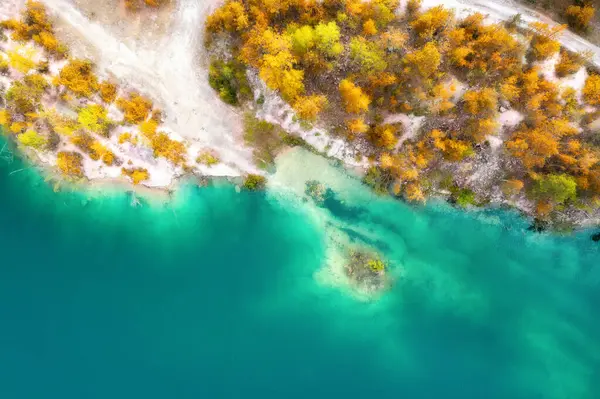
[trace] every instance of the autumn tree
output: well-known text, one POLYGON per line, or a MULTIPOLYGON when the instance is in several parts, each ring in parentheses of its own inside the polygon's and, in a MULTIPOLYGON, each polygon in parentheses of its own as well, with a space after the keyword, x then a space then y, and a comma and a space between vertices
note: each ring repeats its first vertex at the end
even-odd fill
POLYGON ((527 169, 540 168, 544 166, 549 158, 559 153, 559 145, 557 139, 547 130, 536 128, 525 128, 516 131, 511 140, 506 143, 506 147, 511 154, 517 158, 519 158, 527 169))
POLYGON ((580 55, 576 54, 572 55, 566 50, 562 49, 560 53, 560 58, 558 63, 556 64, 555 69, 557 76, 564 77, 576 73, 582 66, 584 62, 584 55, 580 55))
POLYGON ((124 114, 124 121, 130 124, 137 124, 147 119, 152 109, 153 105, 151 101, 144 97, 136 93, 130 93, 128 98, 119 98, 116 102, 117 106, 124 114))
POLYGON ((302 119, 312 121, 316 119, 323 109, 328 103, 327 98, 323 95, 312 95, 310 96, 304 96, 300 97, 294 102, 293 107, 294 109, 302 119))
POLYGON ((550 174, 542 177, 537 181, 533 190, 534 195, 538 198, 558 204, 562 204, 570 200, 575 200, 577 197, 577 185, 575 179, 571 176, 564 174, 550 174))
POLYGON ((13 82, 6 94, 7 106, 16 113, 23 115, 35 112, 40 108, 42 97, 49 85, 43 76, 36 74, 27 75, 22 81, 17 81, 13 82))
POLYGON ((117 85, 110 82, 103 82, 99 84, 99 93, 101 98, 104 102, 108 104, 112 104, 115 100, 117 96, 117 85))
POLYGON ((47 50, 49 54, 57 58, 61 58, 65 56, 67 52, 67 48, 56 39, 53 27, 49 20, 46 10, 43 4, 39 2, 28 0, 23 12, 21 21, 14 20, 4 21, 1 26, 12 31, 12 39, 16 41, 24 42, 32 40, 47 50))
POLYGON ((77 152, 59 152, 57 155, 57 167, 65 176, 78 178, 79 177, 83 177, 83 158, 81 154, 77 152))
POLYGON ((389 66, 385 60, 385 53, 382 49, 378 47, 376 43, 368 41, 362 37, 353 37, 350 42, 350 55, 355 64, 359 66, 362 72, 369 74, 372 74, 384 71, 389 66))
POLYGON ((270 29, 267 29, 262 36, 262 48, 265 53, 259 61, 259 75, 269 88, 279 91, 287 101, 293 101, 304 92, 304 70, 296 69, 297 59, 291 54, 292 46, 290 37, 285 35, 278 34, 270 29))
POLYGON ((487 25, 483 23, 484 18, 482 14, 477 13, 469 16, 462 20, 457 27, 449 32, 448 36, 450 48, 449 52, 450 60, 453 65, 467 71, 479 71, 488 75, 497 75, 506 76, 521 70, 522 56, 524 52, 524 47, 505 27, 499 24, 487 25))
POLYGON ((8 65, 13 69, 23 74, 27 74, 36 67, 37 63, 33 60, 37 53, 33 47, 18 46, 13 49, 7 52, 8 60, 8 65))
POLYGON ((150 179, 149 171, 145 168, 137 167, 133 167, 131 168, 121 168, 121 174, 130 178, 133 184, 137 185, 141 183, 150 179))
POLYGON ((388 124, 379 125, 369 131, 368 136, 371 143, 377 147, 388 150, 393 150, 398 142, 398 138, 399 130, 397 126, 388 124))
POLYGON ((596 74, 591 74, 587 79, 584 86, 583 91, 583 97, 587 104, 594 106, 595 105, 600 105, 600 75, 596 74))
POLYGON ((472 115, 487 115, 494 114, 497 109, 498 97, 496 91, 490 88, 484 88, 479 90, 468 90, 463 96, 466 111, 472 115))
POLYGON ((454 162, 458 162, 473 154, 473 150, 471 144, 465 141, 450 137, 448 134, 436 129, 435 129, 428 134, 433 139, 434 147, 441 151, 446 160, 454 162))
POLYGON ((588 28, 590 23, 594 16, 596 11, 594 7, 590 4, 585 4, 581 6, 577 5, 572 5, 567 8, 566 13, 568 22, 570 26, 577 29, 584 30, 588 28))
POLYGON ((374 20, 373 19, 369 19, 363 23, 363 35, 368 36, 376 35, 378 32, 377 26, 374 20))
POLYGON ((171 139, 165 132, 159 132, 151 137, 151 144, 155 157, 162 157, 176 165, 182 165, 186 159, 186 147, 182 142, 171 139))
POLYGON ((90 131, 104 136, 108 136, 112 121, 108 117, 108 111, 101 105, 92 104, 80 109, 78 115, 78 121, 82 126, 90 131))
POLYGON ((416 70, 422 78, 430 78, 436 74, 441 63, 441 55, 435 44, 432 42, 427 42, 423 48, 414 51, 406 55, 405 62, 409 69, 408 72, 416 70))
POLYGON ((362 113, 368 111, 371 100, 369 96, 363 92, 361 88, 348 79, 343 79, 339 85, 339 89, 346 111, 348 112, 357 114, 362 113))
POLYGON ((330 57, 335 57, 341 54, 343 50, 343 46, 340 41, 341 37, 341 32, 336 22, 332 21, 326 24, 324 23, 319 23, 315 28, 315 46, 319 52, 330 57))
POLYGON ((207 18, 206 27, 209 31, 215 32, 222 31, 242 31, 249 27, 250 23, 244 4, 240 1, 234 1, 230 0, 218 9, 207 18))
POLYGON ((508 179, 510 180, 505 180, 502 185, 502 190, 505 195, 511 197, 509 196, 514 196, 518 194, 523 190, 524 186, 524 185, 523 181, 516 179, 508 179))
POLYGON ((366 133, 369 129, 369 126, 365 123, 364 118, 354 118, 346 122, 347 136, 349 140, 352 140, 358 135, 366 133))
POLYGON ((56 84, 61 85, 65 87, 79 97, 91 97, 99 88, 98 80, 93 71, 93 66, 90 61, 84 60, 74 59, 62 68, 56 80, 56 84))

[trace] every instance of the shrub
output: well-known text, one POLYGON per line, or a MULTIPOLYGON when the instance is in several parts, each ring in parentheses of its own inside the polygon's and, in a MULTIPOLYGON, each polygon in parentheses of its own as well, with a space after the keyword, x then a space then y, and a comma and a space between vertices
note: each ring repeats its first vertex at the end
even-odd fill
POLYGON ((348 112, 357 114, 362 113, 368 111, 371 100, 369 96, 359 87, 349 80, 345 79, 340 82, 339 89, 346 111, 348 112))
POLYGON ((122 168, 121 171, 122 175, 129 177, 134 185, 137 185, 144 181, 147 181, 150 177, 148 170, 144 168, 122 168))
POLYGON ((596 74, 591 74, 588 78, 585 83, 583 90, 583 96, 585 101, 590 105, 600 105, 600 75, 596 74))
POLYGON ((35 49, 31 47, 19 47, 7 52, 9 59, 8 64, 9 62, 10 67, 24 74, 26 74, 36 67, 36 63, 33 59, 35 56, 35 49))
POLYGON ((155 157, 162 157, 176 165, 180 165, 185 162, 186 148, 183 143, 172 139, 165 133, 160 132, 151 137, 151 145, 153 149, 155 157))
POLYGON ((256 118, 250 114, 246 114, 244 121, 245 132, 244 137, 247 144, 251 145, 254 149, 253 154, 255 162, 263 169, 268 167, 273 164, 277 152, 283 145, 282 139, 285 135, 280 128, 273 124, 256 118))
POLYGON ((267 180, 264 176, 253 174, 249 174, 246 178, 244 182, 243 187, 248 190, 253 191, 261 190, 265 188, 267 180))
POLYGON ((92 104, 80 109, 78 116, 78 122, 85 128, 93 132, 107 137, 109 133, 111 122, 107 115, 107 110, 101 105, 92 104))
POLYGON ((210 66, 209 75, 209 82, 211 87, 218 93, 221 100, 231 105, 238 105, 240 101, 249 98, 251 91, 246 75, 246 70, 244 66, 237 62, 224 62, 220 60, 213 60, 210 66))
POLYGON ((151 101, 136 93, 130 93, 128 98, 119 98, 116 103, 118 108, 124 113, 124 121, 130 124, 137 124, 146 120, 152 110, 153 105, 151 101))
POLYGON ((93 66, 91 61, 74 59, 70 61, 67 65, 62 68, 56 81, 57 84, 62 85, 79 97, 90 97, 97 91, 99 87, 97 78, 93 71, 93 66))
POLYGON ((459 207, 475 206, 477 203, 475 198, 475 194, 471 189, 454 187, 451 189, 452 199, 459 207))
POLYGON ((565 174, 552 174, 541 177, 536 183, 533 192, 536 197, 542 200, 551 201, 558 204, 562 204, 570 200, 575 200, 577 197, 577 183, 573 177, 565 174))
POLYGON ((199 153, 199 154, 196 160, 197 163, 205 165, 210 167, 211 166, 218 164, 220 162, 219 157, 212 151, 208 150, 204 150, 199 153))
POLYGON ((27 147, 31 147, 39 150, 43 148, 47 145, 48 141, 46 138, 35 131, 30 129, 23 133, 18 136, 18 141, 23 145, 27 147))
POLYGON ((99 92, 100 96, 105 103, 111 104, 115 101, 117 94, 117 87, 115 84, 108 82, 102 82, 99 86, 99 92))
POLYGON ((580 69, 583 64, 584 60, 582 56, 578 55, 571 55, 565 50, 561 50, 559 62, 556 64, 555 69, 557 76, 562 77, 576 73, 580 69))
POLYGON ((83 177, 83 159, 82 155, 76 152, 59 152, 57 155, 57 165, 59 169, 65 176, 72 177, 83 177))

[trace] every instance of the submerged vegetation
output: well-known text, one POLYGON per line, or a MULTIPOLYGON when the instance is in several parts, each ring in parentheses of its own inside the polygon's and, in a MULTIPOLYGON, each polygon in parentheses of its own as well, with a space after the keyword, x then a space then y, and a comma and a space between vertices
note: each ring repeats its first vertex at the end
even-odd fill
MULTIPOLYGON (((235 62, 255 71, 268 87, 279 94, 302 119, 319 123, 345 138, 350 146, 372 162, 364 180, 380 192, 389 192, 412 201, 422 201, 451 187, 450 194, 460 206, 487 202, 491 197, 512 203, 526 201, 534 204, 539 217, 552 217, 554 212, 585 207, 597 210, 600 203, 600 142, 594 122, 600 115, 600 74, 589 68, 582 88, 573 88, 561 81, 585 68, 587 54, 573 54, 562 48, 558 39, 565 26, 534 22, 526 29, 517 28, 515 23, 488 24, 480 13, 457 19, 453 11, 442 6, 422 10, 419 0, 409 0, 404 13, 398 12, 400 0, 287 0, 275 2, 264 0, 228 0, 209 17, 206 25, 209 48, 227 45, 235 62), (425 117, 424 121, 412 131, 399 118, 425 117), (452 176, 449 183, 439 176, 452 176)), ((259 152, 267 164, 272 157, 272 146, 267 145, 259 152)), ((570 9, 570 15, 590 15, 589 6, 585 11, 570 9)), ((270 137, 276 127, 268 127, 270 137)))
POLYGON ((344 269, 347 275, 350 279, 360 290, 372 293, 381 291, 388 288, 392 282, 390 277, 387 272, 388 268, 388 264, 381 259, 379 255, 369 252, 361 248, 350 250, 349 260, 344 269))

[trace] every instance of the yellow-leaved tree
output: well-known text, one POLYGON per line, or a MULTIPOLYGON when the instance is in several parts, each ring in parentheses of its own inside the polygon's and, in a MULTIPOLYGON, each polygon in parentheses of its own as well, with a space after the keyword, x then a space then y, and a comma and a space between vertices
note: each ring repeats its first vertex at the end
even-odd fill
POLYGON ((327 98, 323 95, 313 95, 309 96, 304 96, 300 97, 294 102, 293 107, 300 117, 303 119, 311 121, 316 119, 328 102, 327 98))
POLYGON ((340 82, 339 89, 346 111, 350 113, 358 114, 368 111, 371 100, 367 94, 363 92, 361 88, 348 79, 345 79, 340 82))

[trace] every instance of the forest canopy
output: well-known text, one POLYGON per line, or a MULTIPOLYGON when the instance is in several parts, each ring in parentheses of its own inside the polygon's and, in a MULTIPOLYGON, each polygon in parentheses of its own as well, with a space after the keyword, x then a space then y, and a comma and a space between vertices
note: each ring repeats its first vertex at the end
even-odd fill
MULTIPOLYGON (((395 194, 417 202, 440 190, 470 190, 468 179, 456 177, 483 159, 496 156, 501 170, 492 183, 507 200, 523 194, 547 212, 569 205, 598 207, 600 203, 600 140, 592 122, 600 117, 600 75, 591 68, 584 72, 587 78, 580 94, 558 80, 585 70, 586 56, 562 49, 558 38, 566 26, 537 22, 524 27, 517 20, 493 24, 478 12, 460 19, 444 5, 421 10, 420 0, 410 0, 404 12, 399 11, 400 0, 228 0, 209 17, 206 24, 208 50, 223 44, 228 46, 233 61, 258 74, 268 87, 286 100, 300 118, 323 125, 334 135, 340 135, 378 170, 379 183, 395 194), (419 129, 407 138, 406 125, 391 121, 398 115, 426 118, 419 129), (508 126, 502 116, 507 110, 520 117, 508 126), (501 144, 500 153, 490 154, 491 142, 501 144)), ((571 9, 572 17, 584 25, 589 11, 571 9)))

